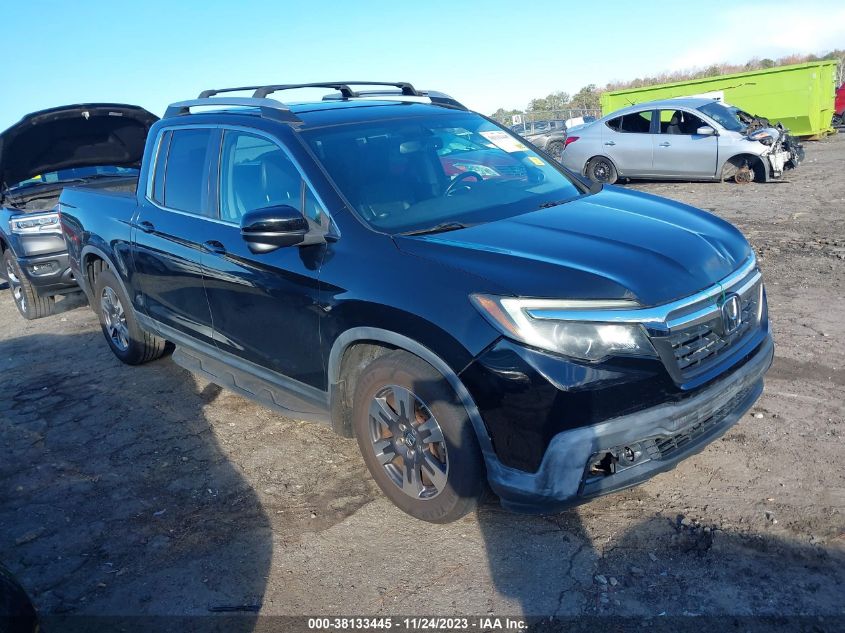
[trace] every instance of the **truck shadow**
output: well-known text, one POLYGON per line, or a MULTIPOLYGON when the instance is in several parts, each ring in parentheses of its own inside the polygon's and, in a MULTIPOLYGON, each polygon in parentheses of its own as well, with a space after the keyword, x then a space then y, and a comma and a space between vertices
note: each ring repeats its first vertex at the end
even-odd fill
POLYGON ((839 630, 845 609, 840 595, 845 584, 845 551, 835 543, 840 534, 830 534, 816 544, 798 541, 799 537, 766 534, 766 528, 739 532, 708 525, 705 520, 682 522, 654 514, 630 526, 630 513, 615 507, 596 511, 586 506, 548 517, 528 517, 508 514, 492 506, 482 507, 477 517, 486 548, 492 583, 502 600, 496 614, 522 614, 530 618, 529 632, 559 631, 632 630, 682 631, 723 630, 752 631, 839 630))
MULTIPOLYGON (((845 549, 834 520, 815 528, 817 537, 811 544, 800 536, 807 528, 781 532, 765 515, 746 521, 741 532, 705 518, 666 516, 645 504, 659 505, 644 488, 634 488, 555 514, 544 516, 517 515, 503 510, 492 497, 475 512, 493 590, 485 603, 475 605, 491 614, 529 617, 532 631, 642 630, 642 626, 662 631, 740 630, 754 631, 837 630, 845 610, 840 594, 845 583, 845 549)), ((470 586, 484 581, 477 570, 470 586)))
POLYGON ((83 616, 197 615, 203 617, 202 630, 212 629, 220 618, 214 611, 239 612, 244 617, 226 618, 226 631, 252 631, 265 590, 272 553, 271 524, 255 492, 220 447, 203 409, 221 393, 213 384, 198 390, 189 374, 165 361, 129 368, 111 356, 98 331, 68 335, 40 335, 0 341, 0 440, 4 455, 0 465, 0 558, 30 594, 47 632, 67 629, 83 616), (70 616, 61 626, 51 626, 51 618, 70 616))

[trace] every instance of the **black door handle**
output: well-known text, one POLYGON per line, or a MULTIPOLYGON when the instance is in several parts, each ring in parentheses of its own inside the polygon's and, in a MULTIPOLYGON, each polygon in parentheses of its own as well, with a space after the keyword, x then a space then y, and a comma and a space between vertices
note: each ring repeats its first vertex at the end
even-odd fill
POLYGON ((147 233, 151 233, 155 231, 155 226, 151 222, 147 221, 142 221, 137 225, 143 232, 147 233))
POLYGON ((210 240, 203 243, 202 247, 205 251, 216 254, 222 255, 226 253, 226 249, 224 245, 220 242, 216 240, 210 240))

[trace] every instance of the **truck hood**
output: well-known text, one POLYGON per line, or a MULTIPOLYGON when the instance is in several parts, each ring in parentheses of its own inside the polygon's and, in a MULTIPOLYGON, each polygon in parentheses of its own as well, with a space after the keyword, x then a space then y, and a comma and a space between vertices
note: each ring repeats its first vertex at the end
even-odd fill
MULTIPOLYGON (((688 296, 719 281, 740 267, 752 253, 749 244, 735 227, 709 213, 653 195, 606 186, 600 192, 554 207, 446 233, 416 236, 395 236, 396 244, 401 251, 438 262, 488 280, 492 290, 518 296, 568 299, 633 299, 645 306, 658 305, 688 296)), ((491 290, 480 286, 479 291, 491 290)))
POLYGON ((118 104, 78 104, 49 109, 29 114, 0 135, 0 184, 9 187, 42 173, 78 167, 101 166, 139 167, 143 153, 147 132, 159 118, 138 106, 118 104))

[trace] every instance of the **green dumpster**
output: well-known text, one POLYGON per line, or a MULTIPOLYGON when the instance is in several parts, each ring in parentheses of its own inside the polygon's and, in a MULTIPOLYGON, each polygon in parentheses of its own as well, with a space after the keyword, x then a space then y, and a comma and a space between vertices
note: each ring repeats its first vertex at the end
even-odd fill
POLYGON ((679 82, 607 92, 601 95, 602 111, 605 115, 627 106, 654 100, 687 96, 704 96, 716 98, 756 115, 763 116, 774 122, 779 121, 795 135, 805 137, 818 137, 832 131, 831 124, 834 106, 837 60, 825 60, 679 82))

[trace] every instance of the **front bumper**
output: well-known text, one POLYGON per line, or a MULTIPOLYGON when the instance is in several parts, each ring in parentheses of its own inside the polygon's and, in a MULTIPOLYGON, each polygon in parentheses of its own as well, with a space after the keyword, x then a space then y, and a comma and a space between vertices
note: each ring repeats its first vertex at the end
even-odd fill
POLYGON ((17 261, 24 275, 39 295, 61 294, 78 288, 77 284, 70 268, 67 252, 27 257, 19 257, 17 261))
POLYGON ((749 360, 731 374, 683 401, 666 403, 590 426, 563 431, 553 437, 536 472, 527 472, 503 465, 499 460, 488 460, 487 466, 490 485, 506 509, 521 512, 552 512, 581 502, 592 497, 631 487, 659 473, 672 469, 678 462, 698 452, 733 426, 763 392, 763 376, 772 363, 774 347, 771 337, 767 335, 749 360), (633 462, 617 466, 612 474, 597 475, 589 471, 597 456, 630 446, 637 455, 633 462))

